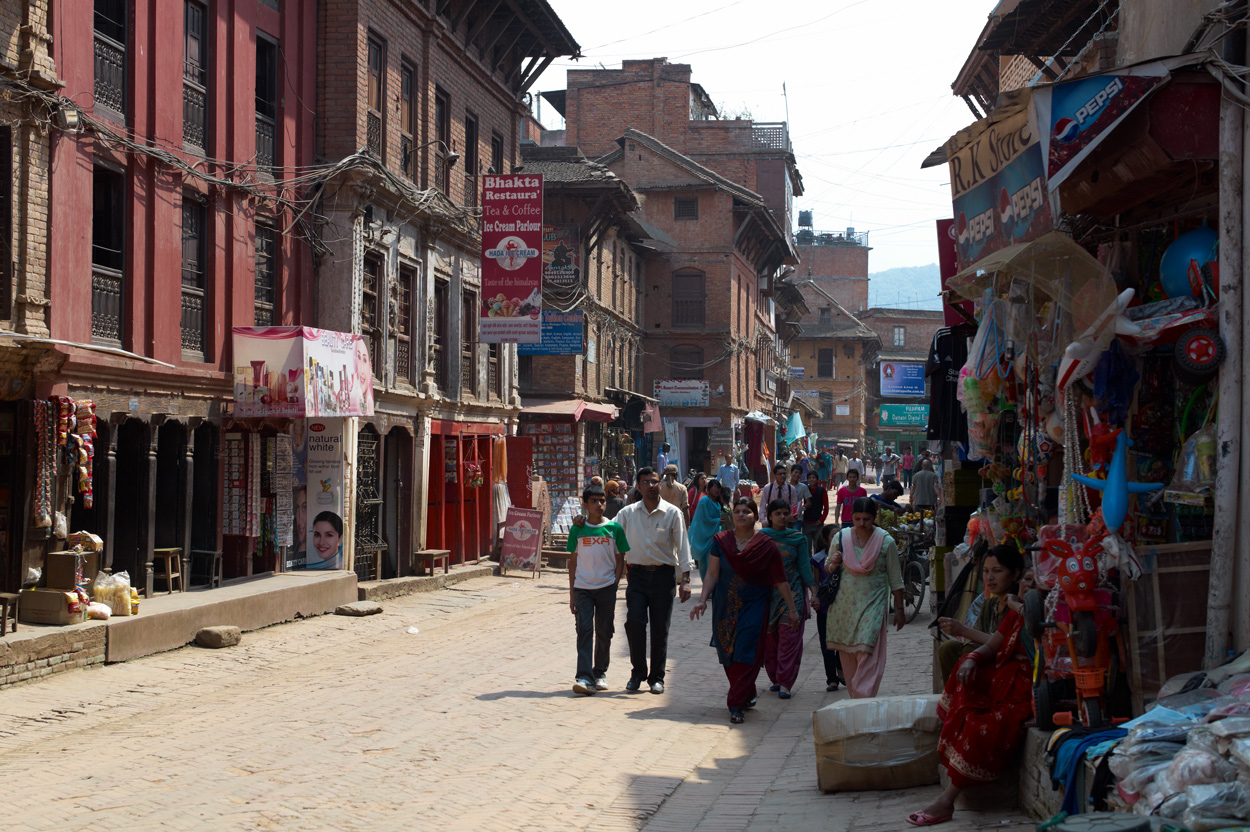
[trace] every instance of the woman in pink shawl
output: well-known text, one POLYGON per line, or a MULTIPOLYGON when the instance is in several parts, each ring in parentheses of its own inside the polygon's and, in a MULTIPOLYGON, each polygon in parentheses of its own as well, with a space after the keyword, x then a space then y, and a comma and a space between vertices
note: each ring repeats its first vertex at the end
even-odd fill
POLYGON ((825 636, 828 648, 840 652, 846 685, 852 698, 876 697, 886 664, 887 611, 892 594, 897 629, 901 630, 906 622, 903 607, 902 580, 897 548, 889 534, 875 526, 877 503, 869 498, 856 498, 852 506, 852 528, 842 530, 833 538, 827 560, 828 568, 844 567, 839 592, 829 611, 825 636))

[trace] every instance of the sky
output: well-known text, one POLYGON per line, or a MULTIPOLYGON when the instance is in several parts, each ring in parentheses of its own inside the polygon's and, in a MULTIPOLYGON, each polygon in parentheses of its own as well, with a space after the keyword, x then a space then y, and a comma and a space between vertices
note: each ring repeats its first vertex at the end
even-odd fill
MULTIPOLYGON (((692 64, 692 81, 701 84, 723 113, 749 111, 754 121, 787 121, 806 193, 795 200, 795 222, 800 210, 813 210, 815 230, 869 232, 870 271, 935 263, 937 258, 934 221, 952 215, 949 182, 945 165, 921 171, 920 163, 934 148, 975 119, 965 102, 953 95, 950 87, 995 4, 992 0, 736 0, 635 0, 625 5, 597 0, 548 0, 584 51, 582 60, 556 60, 530 89, 534 92, 564 89, 567 68, 619 67, 623 59, 669 58, 670 62, 692 64)), ((544 101, 540 117, 548 128, 562 127, 560 116, 544 101)))

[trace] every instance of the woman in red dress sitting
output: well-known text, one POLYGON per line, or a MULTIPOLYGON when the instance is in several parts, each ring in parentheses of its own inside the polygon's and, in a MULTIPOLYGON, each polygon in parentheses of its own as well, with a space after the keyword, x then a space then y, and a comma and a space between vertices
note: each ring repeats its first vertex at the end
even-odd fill
POLYGON ((992 782, 1008 768, 1026 734, 1026 724, 1032 717, 1032 690, 1033 642, 1023 628, 1022 605, 1018 597, 1008 596, 1008 609, 996 631, 987 643, 963 657, 948 681, 938 707, 938 714, 943 722, 938 748, 942 763, 949 775, 950 785, 924 809, 907 817, 907 822, 914 826, 931 826, 951 820, 958 795, 964 788, 992 782))

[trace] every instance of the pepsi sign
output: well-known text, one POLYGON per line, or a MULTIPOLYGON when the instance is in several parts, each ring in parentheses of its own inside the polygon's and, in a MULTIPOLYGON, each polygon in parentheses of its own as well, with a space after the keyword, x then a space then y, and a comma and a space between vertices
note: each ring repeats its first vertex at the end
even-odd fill
POLYGON ((1114 125, 1130 112, 1160 81, 1161 77, 1116 74, 1087 77, 1055 85, 1050 91, 1049 118, 1048 187, 1053 190, 1063 177, 1058 175, 1060 170, 1084 157, 1084 151, 1092 146, 1114 125))

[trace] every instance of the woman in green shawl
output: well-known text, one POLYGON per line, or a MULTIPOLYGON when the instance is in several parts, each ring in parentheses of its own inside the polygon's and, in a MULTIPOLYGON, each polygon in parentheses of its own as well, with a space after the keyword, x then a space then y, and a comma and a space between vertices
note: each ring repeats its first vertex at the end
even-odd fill
POLYGON ((767 507, 767 521, 761 531, 772 539, 781 551, 782 561, 799 615, 797 627, 785 623, 786 605, 779 592, 774 592, 765 644, 764 665, 772 685, 770 689, 784 699, 789 699, 799 672, 802 655, 805 625, 811 609, 811 596, 816 583, 812 572, 808 540, 801 531, 790 528, 790 503, 779 499, 770 502, 767 507))

